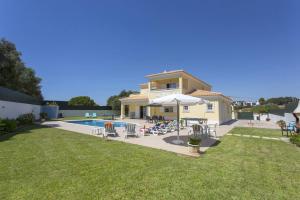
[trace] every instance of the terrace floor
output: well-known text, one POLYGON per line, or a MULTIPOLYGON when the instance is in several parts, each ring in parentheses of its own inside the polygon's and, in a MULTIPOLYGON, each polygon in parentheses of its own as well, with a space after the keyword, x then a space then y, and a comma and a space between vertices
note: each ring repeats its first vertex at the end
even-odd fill
MULTIPOLYGON (((156 136, 151 134, 145 136, 141 135, 138 137, 131 137, 125 138, 124 128, 115 128, 119 136, 117 137, 107 137, 110 139, 138 145, 159 149, 168 151, 189 156, 199 156, 199 154, 191 153, 188 150, 187 142, 188 140, 188 129, 186 128, 180 130, 180 139, 184 141, 184 144, 180 145, 176 145, 171 142, 177 138, 177 132, 168 133, 163 135, 156 136)), ((92 135, 99 137, 104 137, 101 135, 92 134, 92 130, 96 127, 91 126, 69 123, 65 121, 49 121, 42 124, 48 126, 70 131, 92 135)), ((214 146, 219 143, 219 138, 223 136, 233 128, 236 126, 237 122, 233 122, 228 124, 219 126, 217 129, 217 137, 208 138, 202 140, 200 147, 200 154, 205 152, 208 148, 214 146)), ((145 126, 150 128, 154 124, 149 124, 144 121, 146 120, 128 119, 123 120, 119 120, 117 121, 129 122, 137 124, 137 130, 145 126)))

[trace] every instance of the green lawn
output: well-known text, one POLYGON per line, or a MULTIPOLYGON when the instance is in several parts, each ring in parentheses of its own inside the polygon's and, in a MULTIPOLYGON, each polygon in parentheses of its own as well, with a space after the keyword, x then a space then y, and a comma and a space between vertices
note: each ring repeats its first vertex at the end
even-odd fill
MULTIPOLYGON (((294 145, 278 141, 272 141, 260 139, 229 136, 225 136, 218 145, 210 149, 200 158, 190 158, 159 150, 113 141, 108 141, 91 136, 50 128, 35 127, 35 129, 24 131, 19 134, 0 141, 0 199, 148 199, 297 199, 300 195, 300 149, 294 145)), ((249 130, 239 128, 239 132, 249 130)))
POLYGON ((272 137, 282 137, 282 134, 280 129, 266 129, 256 128, 240 127, 236 127, 236 128, 230 131, 230 133, 234 134, 251 135, 259 136, 272 137))

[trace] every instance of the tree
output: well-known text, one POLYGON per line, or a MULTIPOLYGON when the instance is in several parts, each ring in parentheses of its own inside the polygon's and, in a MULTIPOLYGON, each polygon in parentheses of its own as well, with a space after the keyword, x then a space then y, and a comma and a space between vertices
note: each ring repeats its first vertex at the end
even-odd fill
POLYGON ((118 95, 114 95, 108 98, 107 102, 107 106, 111 106, 113 110, 119 110, 121 109, 121 105, 120 98, 128 97, 129 95, 138 93, 138 92, 130 90, 126 91, 127 90, 122 90, 118 95))
POLYGON ((68 105, 75 106, 97 106, 97 105, 94 100, 87 96, 76 96, 78 97, 74 97, 69 100, 68 105))
POLYGON ((268 105, 269 104, 284 105, 288 104, 295 101, 297 102, 298 101, 296 97, 278 97, 276 98, 271 98, 267 100, 268 105))
POLYGON ((262 97, 258 100, 260 105, 264 105, 266 102, 266 100, 262 97))
POLYGON ((251 111, 260 115, 263 114, 267 114, 268 116, 269 119, 269 114, 271 110, 276 110, 280 108, 276 105, 272 104, 267 104, 269 105, 260 105, 253 107, 251 111))
POLYGON ((35 97, 40 100, 43 99, 41 91, 41 85, 40 87, 41 78, 37 77, 33 69, 26 67, 24 63, 21 59, 21 53, 17 51, 17 50, 14 44, 4 39, 0 39, 0 86, 1 86, 22 92, 31 96, 35 97))

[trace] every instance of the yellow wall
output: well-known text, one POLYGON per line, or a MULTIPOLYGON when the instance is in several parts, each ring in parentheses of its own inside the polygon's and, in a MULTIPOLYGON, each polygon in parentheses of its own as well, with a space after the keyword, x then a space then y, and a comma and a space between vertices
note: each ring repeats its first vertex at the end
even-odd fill
POLYGON ((151 83, 151 87, 156 86, 156 89, 166 89, 166 84, 169 83, 176 83, 179 88, 179 79, 177 78, 173 78, 171 79, 165 79, 153 81, 151 83))
POLYGON ((145 89, 141 88, 140 90, 140 94, 147 95, 149 90, 147 89, 149 88, 145 89))
POLYGON ((232 119, 232 110, 231 103, 229 101, 225 100, 224 101, 223 99, 219 101, 219 105, 220 117, 220 123, 226 122, 232 119))
POLYGON ((165 113, 163 107, 151 107, 151 116, 155 115, 158 116, 163 116, 168 118, 169 117, 171 119, 175 119, 176 117, 176 109, 172 110, 175 112, 169 113, 165 113))
POLYGON ((183 110, 183 107, 180 108, 180 117, 183 118, 206 118, 212 122, 215 123, 219 123, 219 115, 218 102, 216 99, 215 101, 211 101, 209 102, 213 104, 213 111, 211 112, 207 112, 207 105, 205 104, 199 105, 189 106, 189 111, 187 112, 183 110))
POLYGON ((189 79, 187 78, 183 78, 183 92, 186 94, 198 89, 199 90, 206 90, 210 91, 212 89, 206 85, 201 83, 201 82, 196 81, 190 78, 189 79))
POLYGON ((213 104, 213 111, 211 112, 212 111, 207 112, 207 106, 206 104, 200 105, 189 106, 189 111, 184 111, 182 106, 180 109, 180 117, 183 118, 204 118, 208 119, 208 123, 217 123, 221 124, 228 121, 232 119, 232 115, 231 104, 229 101, 221 99, 215 99, 213 100, 209 100, 209 102, 213 104))
MULTIPOLYGON (((229 101, 223 99, 217 98, 219 99, 210 99, 209 102, 213 104, 213 111, 207 111, 207 106, 206 104, 190 106, 188 111, 184 111, 182 106, 180 106, 180 118, 204 118, 208 119, 208 123, 218 123, 220 124, 228 121, 232 119, 232 114, 231 105, 229 101)), ((150 116, 156 115, 157 116, 163 116, 170 119, 176 119, 177 116, 176 107, 173 107, 173 112, 171 113, 168 112, 166 114, 163 107, 150 107, 150 116)), ((139 118, 139 113, 140 105, 133 104, 129 104, 129 116, 129 117, 133 116, 130 113, 134 112, 135 116, 133 117, 139 118)))

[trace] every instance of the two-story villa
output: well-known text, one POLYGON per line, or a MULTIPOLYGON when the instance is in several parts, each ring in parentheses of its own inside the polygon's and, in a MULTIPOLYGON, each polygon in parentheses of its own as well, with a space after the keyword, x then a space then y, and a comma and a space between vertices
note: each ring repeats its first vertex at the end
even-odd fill
POLYGON ((209 101, 211 103, 207 104, 190 106, 180 106, 180 118, 207 118, 209 123, 216 123, 221 124, 230 120, 231 120, 232 112, 231 105, 232 101, 229 97, 225 96, 221 93, 211 91, 212 86, 205 82, 182 70, 176 70, 174 71, 167 71, 156 74, 147 75, 148 82, 140 85, 140 94, 133 94, 128 97, 121 99, 121 118, 144 118, 147 116, 163 116, 167 119, 176 119, 176 107, 171 107, 167 106, 161 107, 153 107, 149 106, 149 100, 160 97, 172 94, 181 94, 190 95, 196 97, 200 97, 209 101))

